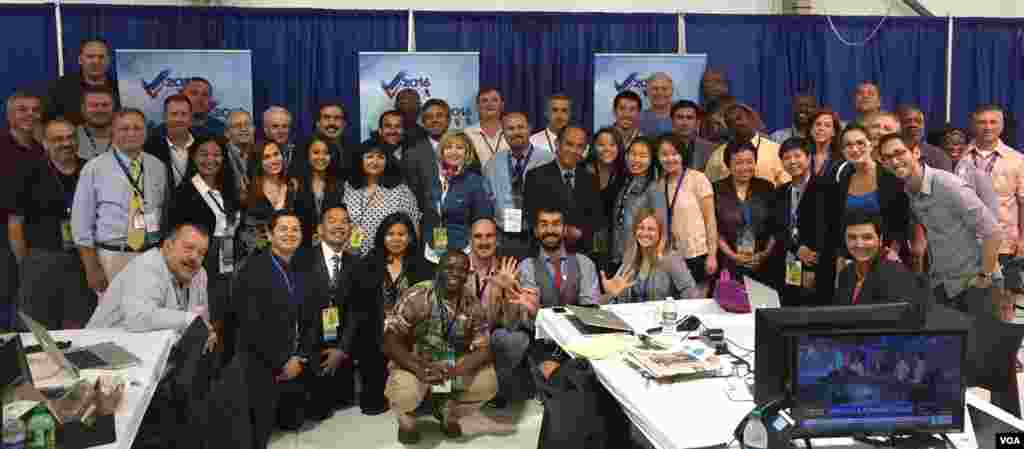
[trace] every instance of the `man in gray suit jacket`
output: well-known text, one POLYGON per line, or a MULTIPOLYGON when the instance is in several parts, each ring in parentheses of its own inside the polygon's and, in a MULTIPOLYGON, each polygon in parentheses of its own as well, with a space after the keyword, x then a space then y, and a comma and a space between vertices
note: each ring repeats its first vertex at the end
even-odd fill
POLYGON ((91 328, 119 328, 141 332, 168 329, 183 333, 198 316, 209 322, 207 288, 207 275, 203 267, 203 260, 209 246, 209 232, 200 225, 186 223, 178 226, 160 247, 151 249, 132 260, 112 281, 87 326, 91 328))
POLYGON ((700 106, 689 100, 681 100, 673 104, 670 113, 673 133, 683 139, 688 145, 692 151, 687 156, 687 166, 702 172, 711 154, 714 150, 714 146, 711 142, 699 137, 698 133, 701 126, 701 120, 702 112, 700 106))
POLYGON ((438 165, 439 145, 441 137, 448 131, 450 120, 450 111, 449 106, 443 99, 431 99, 424 104, 421 114, 421 119, 427 132, 427 137, 416 142, 409 142, 405 155, 402 161, 403 171, 407 185, 414 194, 423 214, 423 225, 430 223, 436 224, 441 220, 436 208, 428 205, 436 204, 439 198, 433 198, 433 191, 432 184, 439 176, 438 165))

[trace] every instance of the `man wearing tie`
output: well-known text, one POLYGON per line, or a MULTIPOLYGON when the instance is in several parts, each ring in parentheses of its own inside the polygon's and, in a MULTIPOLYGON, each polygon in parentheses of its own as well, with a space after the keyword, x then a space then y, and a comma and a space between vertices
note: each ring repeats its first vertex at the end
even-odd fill
POLYGON ((526 174, 524 199, 527 221, 536 224, 538 209, 544 208, 564 211, 565 245, 570 251, 585 253, 590 252, 594 225, 604 219, 603 205, 598 190, 598 181, 588 170, 578 166, 588 139, 585 131, 579 127, 571 126, 564 129, 559 135, 558 150, 555 160, 526 174))
POLYGON ((357 256, 346 252, 351 230, 351 223, 347 209, 342 203, 327 206, 322 215, 318 230, 322 243, 307 252, 309 258, 306 267, 311 274, 311 280, 325 288, 316 289, 322 296, 311 298, 319 310, 317 326, 319 357, 319 367, 316 371, 316 376, 311 376, 309 414, 315 421, 329 418, 336 409, 351 404, 354 394, 351 358, 355 327, 343 325, 351 282, 351 273, 357 262, 357 256))

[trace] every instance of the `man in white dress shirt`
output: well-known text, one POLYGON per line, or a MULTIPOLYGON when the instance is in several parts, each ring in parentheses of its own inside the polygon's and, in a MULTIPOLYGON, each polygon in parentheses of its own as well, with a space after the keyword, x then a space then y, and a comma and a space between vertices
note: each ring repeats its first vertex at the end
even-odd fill
POLYGON ((208 322, 207 276, 202 264, 209 245, 209 231, 198 225, 185 223, 178 226, 160 247, 151 249, 134 259, 119 273, 115 276, 88 324, 87 328, 122 328, 126 330, 142 332, 169 329, 183 333, 198 316, 208 322))
POLYGON ((501 120, 504 113, 504 101, 502 95, 495 87, 485 87, 480 90, 476 98, 477 106, 480 118, 479 124, 465 128, 464 132, 469 136, 476 151, 476 155, 481 167, 486 166, 488 161, 498 152, 502 150, 508 150, 509 146, 503 133, 501 120))
POLYGON ((529 141, 535 148, 542 148, 554 153, 557 149, 558 134, 570 123, 571 115, 572 102, 571 98, 564 94, 555 94, 548 98, 546 117, 548 121, 547 127, 540 131, 530 136, 529 141))

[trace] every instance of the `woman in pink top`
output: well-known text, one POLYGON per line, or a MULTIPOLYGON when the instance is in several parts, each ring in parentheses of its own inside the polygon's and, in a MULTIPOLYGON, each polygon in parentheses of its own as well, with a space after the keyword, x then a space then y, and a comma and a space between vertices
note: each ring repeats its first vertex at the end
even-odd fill
POLYGON ((656 141, 657 155, 664 172, 655 186, 649 190, 648 195, 652 197, 652 201, 664 215, 671 233, 670 245, 673 250, 681 252, 685 257, 690 271, 698 285, 702 287, 706 286, 705 280, 718 271, 717 257, 718 235, 712 185, 706 176, 701 172, 686 166, 686 152, 693 151, 691 147, 675 136, 665 134, 656 141))

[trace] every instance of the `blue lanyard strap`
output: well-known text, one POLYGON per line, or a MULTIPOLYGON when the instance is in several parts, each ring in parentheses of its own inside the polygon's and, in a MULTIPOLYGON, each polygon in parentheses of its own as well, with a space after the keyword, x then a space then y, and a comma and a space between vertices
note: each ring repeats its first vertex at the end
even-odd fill
POLYGON ((272 253, 270 256, 276 270, 284 281, 285 285, 290 297, 290 299, 294 300, 294 286, 291 281, 288 275, 286 270, 282 267, 275 256, 272 253))
POLYGON ((140 161, 140 173, 137 179, 132 177, 128 168, 116 150, 113 152, 114 156, 125 175, 133 187, 143 200, 145 200, 143 180, 144 180, 144 161, 140 161))

